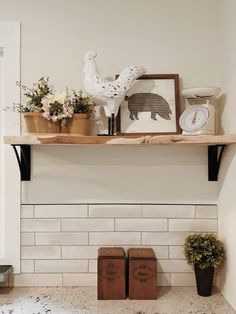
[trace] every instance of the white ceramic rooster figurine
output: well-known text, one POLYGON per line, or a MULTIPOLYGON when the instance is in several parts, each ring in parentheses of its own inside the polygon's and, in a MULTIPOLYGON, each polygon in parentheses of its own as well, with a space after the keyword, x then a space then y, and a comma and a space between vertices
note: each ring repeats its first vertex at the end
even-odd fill
POLYGON ((124 69, 116 80, 105 80, 100 77, 95 60, 97 55, 95 51, 90 51, 85 54, 84 59, 84 84, 85 90, 87 94, 95 103, 104 107, 105 113, 108 118, 116 117, 119 107, 124 100, 127 92, 132 86, 135 80, 140 76, 146 72, 145 68, 141 66, 136 65, 132 65, 124 69))

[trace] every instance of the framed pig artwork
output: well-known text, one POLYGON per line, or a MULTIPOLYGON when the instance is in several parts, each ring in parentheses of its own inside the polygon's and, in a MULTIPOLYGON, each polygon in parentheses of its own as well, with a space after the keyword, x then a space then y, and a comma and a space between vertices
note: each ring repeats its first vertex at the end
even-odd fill
POLYGON ((179 117, 180 102, 179 87, 179 74, 147 74, 139 77, 135 82, 132 88, 127 93, 125 100, 121 106, 117 118, 117 133, 122 135, 155 134, 176 134, 180 133, 179 123, 178 125, 179 117))

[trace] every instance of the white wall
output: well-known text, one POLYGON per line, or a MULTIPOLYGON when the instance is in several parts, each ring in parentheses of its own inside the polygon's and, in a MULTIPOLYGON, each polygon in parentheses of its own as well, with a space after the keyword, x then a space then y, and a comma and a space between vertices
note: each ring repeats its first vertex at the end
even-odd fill
MULTIPOLYGON (((235 193, 236 171, 236 148, 235 145, 230 147, 223 161, 223 165, 222 172, 221 189, 219 196, 219 233, 226 245, 227 259, 222 277, 223 293, 226 298, 235 309, 236 307, 235 291, 236 289, 236 272, 235 268, 236 260, 236 231, 235 227, 236 217, 236 197, 235 193)), ((235 35, 236 23, 236 4, 235 0, 221 0, 221 10, 222 18, 221 22, 222 30, 222 38, 221 45, 222 49, 221 72, 222 85, 227 95, 223 119, 224 128, 227 133, 236 133, 236 127, 235 119, 236 113, 236 92, 235 88, 236 82, 236 39, 235 35)))
MULTIPOLYGON (((181 0, 177 1, 167 0, 124 0, 118 1, 112 0, 69 0, 34 1, 28 0, 0 0, 0 20, 18 20, 22 22, 22 81, 29 85, 42 76, 49 75, 56 88, 62 89, 66 86, 79 89, 82 85, 82 61, 84 52, 94 48, 98 53, 98 62, 104 76, 114 77, 123 67, 131 63, 140 63, 146 66, 149 73, 179 73, 185 87, 202 84, 211 85, 219 85, 219 78, 217 66, 218 54, 217 43, 218 11, 215 7, 216 0, 181 0)), ((23 184, 23 203, 32 203, 125 202, 216 203, 218 191, 218 182, 207 182, 207 150, 203 147, 188 148, 152 147, 133 148, 75 147, 60 148, 38 148, 33 150, 33 181, 23 184)))
POLYGON ((215 0, 181 0, 177 1, 169 0, 123 0, 119 1, 113 0, 50 0, 35 1, 27 0, 0 0, 0 20, 20 20, 22 24, 22 79, 26 84, 30 84, 42 75, 49 75, 55 83, 57 88, 68 86, 76 88, 81 87, 82 79, 82 64, 83 54, 89 49, 95 49, 98 53, 98 61, 105 76, 113 76, 125 66, 134 62, 144 64, 151 73, 180 73, 186 86, 200 84, 218 84, 218 75, 216 66, 217 54, 217 36, 216 29, 218 17, 215 8, 215 0))

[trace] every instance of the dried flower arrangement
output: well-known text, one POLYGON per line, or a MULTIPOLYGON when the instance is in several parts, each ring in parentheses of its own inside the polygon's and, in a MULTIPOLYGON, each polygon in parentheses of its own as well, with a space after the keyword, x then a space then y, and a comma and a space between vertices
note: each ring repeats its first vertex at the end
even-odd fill
POLYGON ((54 122, 60 121, 61 119, 63 127, 66 123, 66 119, 72 117, 74 112, 74 109, 71 103, 69 96, 67 93, 57 93, 55 94, 46 96, 42 101, 43 107, 42 106, 43 111, 43 115, 47 120, 51 120, 54 122))
MULTIPOLYGON (((53 130, 58 133, 52 125, 52 123, 58 124, 60 122, 59 130, 61 127, 65 130, 65 126, 69 123, 70 127, 65 131, 69 133, 70 131, 72 119, 74 114, 86 114, 86 120, 88 120, 95 111, 95 104, 90 101, 89 97, 83 94, 82 90, 72 92, 72 96, 67 92, 59 93, 53 91, 53 86, 49 84, 49 78, 41 77, 38 82, 33 84, 32 88, 30 88, 20 82, 17 82, 17 86, 21 87, 24 92, 24 102, 19 104, 15 104, 11 107, 5 108, 23 113, 26 120, 26 124, 29 132, 40 132, 38 125, 42 125, 44 129, 49 128, 41 132, 50 132, 53 130), (35 123, 35 128, 36 131, 33 131, 35 123)), ((86 123, 83 115, 83 122, 79 121, 79 117, 76 117, 77 122, 73 122, 74 126, 79 123, 84 125, 86 123)))
POLYGON ((24 85, 20 82, 17 82, 17 86, 21 87, 24 91, 24 98, 27 100, 22 104, 14 104, 14 108, 13 109, 17 110, 19 112, 43 112, 43 104, 42 102, 43 98, 53 93, 53 86, 49 85, 49 77, 46 78, 42 77, 37 81, 39 82, 35 83, 34 83, 32 88, 30 88, 24 85))

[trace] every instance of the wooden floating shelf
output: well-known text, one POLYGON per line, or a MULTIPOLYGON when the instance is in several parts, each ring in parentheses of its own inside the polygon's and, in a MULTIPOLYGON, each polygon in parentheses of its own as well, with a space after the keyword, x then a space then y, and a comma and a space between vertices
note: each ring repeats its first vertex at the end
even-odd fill
POLYGON ((208 146, 208 181, 217 181, 219 172, 220 164, 224 149, 228 145, 236 143, 236 134, 220 135, 197 135, 193 136, 185 135, 148 135, 140 136, 142 135, 126 136, 79 136, 75 134, 60 134, 31 134, 20 136, 5 136, 4 139, 5 144, 9 144, 13 146, 19 166, 21 174, 21 181, 30 181, 31 177, 31 145, 38 145, 89 145, 93 144, 104 145, 175 145, 203 145, 208 146), (16 147, 20 146, 20 151, 19 153, 16 147))
POLYGON ((204 145, 227 145, 236 143, 236 134, 220 135, 197 135, 193 136, 187 135, 165 135, 125 136, 79 136, 75 134, 64 134, 32 134, 20 136, 5 136, 4 139, 5 144, 18 145, 49 145, 56 144, 63 145, 92 144, 98 144, 121 145, 159 145, 204 145))

